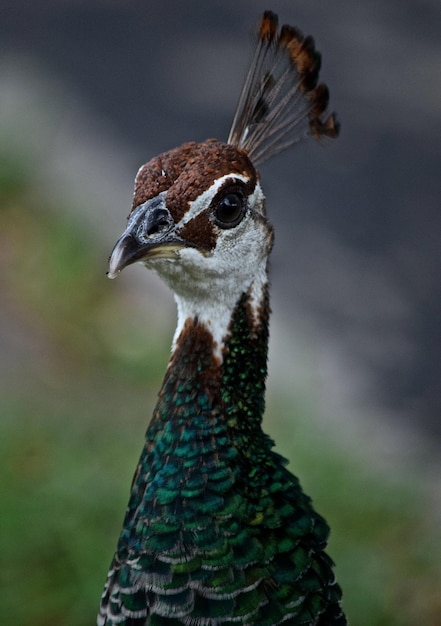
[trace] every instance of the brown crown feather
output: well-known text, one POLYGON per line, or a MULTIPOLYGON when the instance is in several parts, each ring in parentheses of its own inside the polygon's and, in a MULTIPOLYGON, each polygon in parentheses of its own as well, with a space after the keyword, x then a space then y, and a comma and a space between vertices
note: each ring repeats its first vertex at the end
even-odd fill
POLYGON ((200 143, 188 142, 178 147, 163 153, 153 158, 141 167, 136 177, 132 209, 163 192, 167 190, 167 206, 171 212, 176 223, 181 219, 188 209, 189 204, 193 201, 217 179, 227 174, 240 174, 245 176, 250 180, 247 184, 247 193, 253 193, 257 178, 257 172, 245 152, 241 149, 213 139, 200 143))

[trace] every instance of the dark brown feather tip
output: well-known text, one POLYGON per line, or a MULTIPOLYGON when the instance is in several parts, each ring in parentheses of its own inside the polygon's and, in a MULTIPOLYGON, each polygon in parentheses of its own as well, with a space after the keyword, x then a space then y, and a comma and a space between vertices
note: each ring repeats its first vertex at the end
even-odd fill
POLYGON ((338 121, 335 113, 333 113, 323 120, 317 117, 312 118, 310 121, 310 127, 311 133, 315 139, 319 139, 322 137, 335 138, 339 135, 340 131, 340 124, 338 121))
POLYGON ((316 138, 323 136, 334 138, 338 136, 340 127, 334 114, 330 114, 326 119, 320 119, 326 110, 329 100, 329 91, 326 85, 317 83, 321 66, 321 54, 316 50, 313 36, 304 36, 298 28, 288 25, 282 25, 277 45, 285 47, 289 55, 291 63, 299 74, 300 88, 309 97, 312 107, 309 116, 311 133, 316 138))
POLYGON ((301 31, 296 27, 284 24, 281 28, 278 40, 278 45, 282 47, 288 47, 288 44, 292 41, 301 41, 303 38, 301 31))
POLYGON ((310 36, 304 37, 300 30, 285 25, 282 29, 279 41, 287 50, 291 63, 298 73, 301 81, 300 85, 301 91, 309 91, 314 88, 317 82, 321 64, 321 55, 315 48, 314 39, 310 36))
POLYGON ((277 33, 278 25, 278 16, 271 11, 265 11, 261 20, 259 33, 259 37, 262 42, 269 42, 275 39, 277 33))
POLYGON ((322 115, 325 111, 328 105, 329 101, 329 90, 326 84, 320 83, 311 93, 310 100, 312 107, 310 113, 310 117, 318 117, 322 115))

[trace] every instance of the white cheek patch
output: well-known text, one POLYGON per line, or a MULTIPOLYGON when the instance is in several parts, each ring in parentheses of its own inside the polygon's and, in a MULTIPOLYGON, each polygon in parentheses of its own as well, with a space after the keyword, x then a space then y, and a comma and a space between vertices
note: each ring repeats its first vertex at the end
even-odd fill
POLYGON ((227 174, 215 180, 213 184, 204 192, 200 196, 190 203, 189 208, 181 220, 177 225, 178 229, 182 227, 197 216, 210 205, 211 202, 219 190, 224 185, 226 181, 230 181, 233 183, 238 180, 245 184, 249 182, 250 178, 247 176, 240 174, 227 174))

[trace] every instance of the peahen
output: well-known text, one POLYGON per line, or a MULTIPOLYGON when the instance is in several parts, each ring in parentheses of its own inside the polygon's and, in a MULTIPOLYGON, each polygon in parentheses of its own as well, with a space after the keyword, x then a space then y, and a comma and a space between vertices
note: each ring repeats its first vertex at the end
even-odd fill
POLYGON ((111 253, 108 276, 113 279, 124 267, 138 261, 159 274, 173 290, 177 304, 178 320, 170 359, 133 482, 123 527, 102 597, 97 625, 154 626, 251 626, 300 625, 341 626, 347 623, 341 608, 341 590, 334 578, 332 561, 325 552, 329 529, 324 519, 316 513, 296 478, 286 468, 286 461, 273 450, 273 441, 261 430, 267 368, 269 302, 267 265, 273 242, 273 229, 267 218, 256 165, 307 136, 336 138, 339 128, 334 114, 327 113, 328 89, 317 83, 321 58, 312 39, 289 25, 278 30, 277 16, 268 10, 261 19, 256 51, 244 85, 227 143, 211 139, 199 144, 191 142, 157 156, 141 167, 136 177, 133 205, 126 229, 111 253))

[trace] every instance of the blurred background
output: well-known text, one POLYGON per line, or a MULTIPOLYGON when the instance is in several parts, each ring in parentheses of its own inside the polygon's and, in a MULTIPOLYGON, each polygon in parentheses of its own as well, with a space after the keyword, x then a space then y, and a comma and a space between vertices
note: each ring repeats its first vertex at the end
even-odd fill
POLYGON ((366 3, 271 0, 150 1, 94 0, 0 0, 0 347, 1 561, 2 623, 8 626, 80 626, 93 624, 107 570, 118 537, 131 480, 168 357, 176 317, 172 296, 155 277, 139 267, 129 268, 115 283, 105 279, 107 257, 123 229, 131 203, 134 176, 139 166, 158 153, 187 141, 226 137, 251 52, 254 26, 267 7, 314 37, 323 57, 322 78, 330 87, 332 104, 342 123, 341 138, 324 146, 311 141, 275 158, 261 169, 268 210, 277 231, 272 263, 273 311, 266 427, 333 530, 329 548, 345 593, 345 607, 353 626, 439 626, 441 622, 441 449, 440 390, 441 7, 438 0, 376 0, 366 3))

